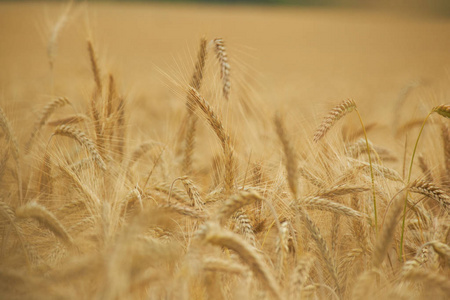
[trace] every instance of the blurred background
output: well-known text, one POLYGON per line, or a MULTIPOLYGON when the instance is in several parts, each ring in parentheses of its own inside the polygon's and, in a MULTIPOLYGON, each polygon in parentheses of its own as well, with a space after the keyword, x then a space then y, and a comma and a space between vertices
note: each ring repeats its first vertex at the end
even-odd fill
MULTIPOLYGON (((408 101, 441 103, 447 101, 450 60, 450 34, 449 1, 440 0, 424 1, 303 0, 191 1, 76 1, 71 4, 67 1, 8 2, 0 1, 0 101, 18 112, 17 118, 29 116, 29 102, 35 111, 55 95, 86 101, 92 84, 92 76, 85 41, 90 38, 96 47, 104 74, 113 73, 121 90, 136 109, 133 120, 140 128, 147 128, 147 118, 162 124, 151 128, 169 128, 170 117, 179 118, 178 112, 184 112, 184 95, 180 88, 188 83, 193 67, 199 40, 203 36, 209 39, 221 37, 225 40, 231 65, 232 83, 231 102, 255 103, 256 107, 265 107, 269 113, 277 109, 285 110, 296 121, 298 130, 310 130, 328 109, 344 99, 353 98, 363 106, 369 122, 376 121, 379 115, 394 114, 394 104, 406 89, 410 89, 408 101), (53 70, 49 65, 49 46, 53 49, 53 70)), ((203 91, 211 102, 220 101, 220 78, 212 58, 207 66, 213 73, 205 81, 213 83, 203 91)), ((426 112, 428 105, 418 106, 426 112)), ((422 110, 413 113, 421 116, 422 110)))

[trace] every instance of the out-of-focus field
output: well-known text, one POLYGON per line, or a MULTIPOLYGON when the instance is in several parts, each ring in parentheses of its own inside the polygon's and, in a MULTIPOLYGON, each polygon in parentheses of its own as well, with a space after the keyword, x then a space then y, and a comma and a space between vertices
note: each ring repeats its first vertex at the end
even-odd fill
MULTIPOLYGON (((429 83, 448 78, 447 71, 450 64, 449 46, 450 20, 425 16, 412 16, 376 11, 258 7, 251 7, 145 4, 89 3, 74 9, 68 22, 60 33, 55 61, 55 95, 77 96, 90 86, 90 70, 85 41, 92 33, 102 63, 119 77, 122 86, 133 95, 135 101, 162 96, 171 98, 172 93, 165 84, 166 76, 188 82, 199 38, 204 35, 209 38, 220 37, 226 39, 233 68, 233 78, 253 84, 255 78, 258 95, 267 101, 286 106, 301 120, 313 120, 317 111, 321 114, 333 103, 350 97, 361 103, 369 104, 367 113, 383 111, 396 99, 403 88, 414 81, 424 80, 429 83)), ((25 112, 41 103, 45 97, 50 95, 50 76, 46 51, 51 29, 63 10, 63 5, 55 3, 28 3, 18 4, 0 3, 0 75, 1 101, 9 103, 21 112, 16 118, 27 117, 25 112)), ((161 105, 167 105, 167 99, 161 105)))

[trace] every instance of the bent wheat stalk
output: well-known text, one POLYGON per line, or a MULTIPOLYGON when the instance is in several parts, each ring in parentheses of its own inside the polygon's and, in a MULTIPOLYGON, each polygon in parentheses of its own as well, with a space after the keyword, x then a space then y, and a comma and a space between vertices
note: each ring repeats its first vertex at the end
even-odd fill
MULTIPOLYGON (((434 113, 436 113, 446 118, 450 119, 450 105, 443 104, 433 107, 424 120, 421 127, 413 150, 409 168, 407 181, 406 184, 409 185, 411 177, 413 164, 419 141, 424 128, 427 121, 430 116, 434 113)), ((400 249, 400 259, 404 260, 403 259, 403 252, 404 234, 406 218, 406 212, 408 200, 408 195, 406 192, 403 211, 402 230, 401 229, 400 249)))

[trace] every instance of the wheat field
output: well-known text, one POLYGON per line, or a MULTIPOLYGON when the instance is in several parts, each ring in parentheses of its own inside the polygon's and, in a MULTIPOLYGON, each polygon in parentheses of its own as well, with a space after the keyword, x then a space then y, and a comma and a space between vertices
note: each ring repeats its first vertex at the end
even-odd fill
POLYGON ((127 3, 0 3, 0 299, 447 299, 450 294, 450 123, 449 79, 450 19, 426 14, 409 14, 381 10, 127 3))

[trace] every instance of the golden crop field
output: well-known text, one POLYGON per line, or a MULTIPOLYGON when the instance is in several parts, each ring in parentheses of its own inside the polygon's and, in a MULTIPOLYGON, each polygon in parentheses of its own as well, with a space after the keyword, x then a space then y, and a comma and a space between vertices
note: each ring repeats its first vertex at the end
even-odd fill
POLYGON ((449 76, 450 58, 450 19, 437 15, 361 9, 128 3, 0 2, 0 299, 446 299, 450 293, 450 123, 449 76))

